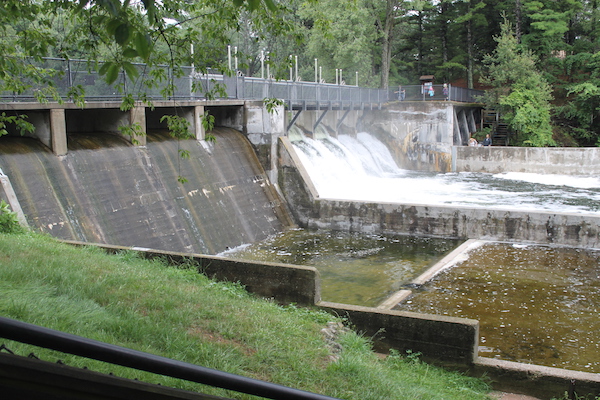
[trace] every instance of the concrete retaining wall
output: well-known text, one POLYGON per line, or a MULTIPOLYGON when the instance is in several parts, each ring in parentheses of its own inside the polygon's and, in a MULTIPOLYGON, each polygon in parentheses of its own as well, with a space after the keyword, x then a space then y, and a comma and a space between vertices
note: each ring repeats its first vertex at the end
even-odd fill
POLYGON ((479 337, 479 321, 469 319, 389 310, 381 310, 372 308, 325 302, 320 302, 318 306, 337 315, 348 319, 355 330, 373 338, 376 351, 386 352, 393 348, 404 354, 407 350, 421 353, 427 360, 453 364, 470 365, 477 356, 477 348, 479 337))
POLYGON ((600 148, 539 148, 517 147, 479 147, 457 146, 452 148, 452 172, 487 172, 491 173, 516 172, 575 175, 600 175, 600 148))
MULTIPOLYGON (((251 293, 283 303, 294 303, 311 306, 315 305, 338 316, 346 317, 356 330, 374 338, 379 351, 385 351, 393 348, 401 351, 410 350, 423 353, 430 360, 461 365, 471 365, 476 355, 476 348, 478 340, 478 322, 473 320, 380 309, 325 302, 321 302, 320 293, 320 274, 315 268, 275 263, 259 263, 205 255, 182 253, 100 244, 93 244, 110 252, 129 251, 136 251, 145 258, 161 258, 173 265, 190 264, 196 265, 199 271, 216 280, 241 283, 251 293)), ((80 246, 87 246, 91 244, 75 241, 64 241, 70 244, 80 246)))
POLYGON ((308 267, 275 263, 254 262, 237 260, 216 256, 153 250, 149 249, 101 244, 91 244, 86 242, 72 241, 63 241, 66 243, 78 246, 85 246, 94 245, 113 253, 124 251, 135 251, 144 257, 149 259, 158 258, 166 260, 171 265, 191 264, 196 266, 199 272, 203 273, 209 277, 219 281, 238 282, 245 286, 248 291, 263 297, 275 300, 282 303, 297 303, 303 305, 314 305, 320 301, 320 277, 318 271, 313 267, 308 267))

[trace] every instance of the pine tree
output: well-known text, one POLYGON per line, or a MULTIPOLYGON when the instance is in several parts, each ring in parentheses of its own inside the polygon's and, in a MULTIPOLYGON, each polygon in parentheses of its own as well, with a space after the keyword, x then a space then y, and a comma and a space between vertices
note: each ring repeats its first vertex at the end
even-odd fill
POLYGON ((487 107, 499 110, 505 120, 517 135, 517 144, 538 147, 555 145, 552 135, 552 128, 550 114, 551 88, 537 68, 535 58, 531 52, 522 48, 517 42, 510 23, 506 21, 502 24, 501 35, 496 38, 497 46, 493 54, 485 57, 484 61, 488 67, 488 73, 483 82, 489 85, 494 89, 488 91, 485 97, 487 107))

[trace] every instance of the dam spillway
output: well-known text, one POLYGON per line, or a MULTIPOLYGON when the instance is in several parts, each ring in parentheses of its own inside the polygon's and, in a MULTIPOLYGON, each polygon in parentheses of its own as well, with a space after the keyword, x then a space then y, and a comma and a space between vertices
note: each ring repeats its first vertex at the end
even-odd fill
POLYGON ((306 137, 292 142, 297 154, 316 188, 320 198, 386 203, 423 204, 435 206, 473 207, 477 208, 521 210, 531 212, 546 211, 568 213, 600 214, 600 180, 595 176, 568 176, 513 172, 492 174, 475 172, 441 173, 403 169, 398 167, 394 158, 387 146, 374 135, 366 132, 355 135, 326 136, 318 140, 306 137))
POLYGON ((192 140, 175 140, 163 131, 148 132, 146 147, 133 146, 120 136, 111 134, 68 134, 68 155, 57 157, 37 139, 18 137, 4 137, 0 139, 0 167, 9 178, 29 224, 35 229, 61 239, 193 253, 215 254, 228 248, 260 240, 285 228, 286 221, 284 208, 256 157, 251 145, 239 131, 227 128, 215 128, 215 143, 192 140), (189 151, 189 160, 179 157, 179 150, 189 151), (181 176, 188 181, 184 185, 177 180, 181 176))

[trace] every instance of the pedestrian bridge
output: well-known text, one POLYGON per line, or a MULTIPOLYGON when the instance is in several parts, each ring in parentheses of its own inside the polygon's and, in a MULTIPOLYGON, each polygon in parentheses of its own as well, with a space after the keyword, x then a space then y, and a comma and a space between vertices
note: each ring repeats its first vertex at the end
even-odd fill
MULTIPOLYGON (((124 95, 140 96, 153 102, 159 101, 238 100, 262 100, 272 98, 283 100, 288 110, 335 110, 380 108, 382 104, 392 101, 402 100, 409 101, 428 101, 445 100, 470 103, 476 103, 483 92, 448 85, 448 93, 444 94, 443 85, 433 85, 434 93, 425 92, 423 85, 410 85, 388 89, 369 88, 346 84, 342 81, 336 83, 316 82, 255 77, 244 76, 240 71, 231 71, 231 75, 209 70, 205 73, 197 72, 194 67, 180 67, 178 74, 165 66, 164 76, 173 77, 174 91, 166 97, 163 91, 166 85, 154 87, 145 87, 142 81, 146 73, 145 64, 137 64, 139 76, 136 81, 131 81, 123 71, 117 80, 109 86, 96 70, 89 70, 88 61, 45 58, 40 66, 46 68, 63 72, 49 79, 58 96, 64 99, 69 99, 73 89, 84 89, 86 103, 121 101, 124 95)), ((53 98, 44 98, 42 90, 34 87, 23 93, 0 93, 0 102, 39 102, 40 100, 54 102, 53 98)))
MULTIPOLYGON (((481 105, 477 103, 480 92, 448 85, 447 93, 442 90, 442 85, 433 85, 433 94, 424 91, 421 85, 403 86, 394 90, 367 88, 352 85, 248 77, 238 74, 198 73, 191 67, 183 67, 181 76, 173 78, 175 91, 165 99, 159 87, 143 89, 143 96, 147 102, 137 101, 130 110, 122 111, 121 106, 123 96, 142 92, 140 82, 131 82, 124 73, 113 85, 108 85, 98 73, 89 70, 86 63, 76 60, 46 59, 44 67, 65 72, 53 78, 53 85, 58 95, 67 100, 73 88, 84 88, 85 101, 40 101, 40 92, 33 87, 23 94, 0 93, 0 111, 10 115, 23 115, 36 127, 32 135, 58 155, 66 155, 68 135, 79 133, 120 133, 123 127, 136 125, 142 135, 126 138, 136 145, 146 145, 146 131, 168 128, 161 118, 165 115, 177 115, 187 119, 192 136, 199 140, 206 138, 201 118, 207 113, 215 117, 215 126, 233 128, 245 134, 255 147, 266 170, 274 168, 271 156, 276 137, 285 135, 295 125, 308 134, 314 133, 319 125, 334 134, 365 129, 364 123, 374 126, 389 118, 389 113, 400 113, 401 121, 394 118, 394 131, 403 132, 407 129, 422 131, 427 130, 427 135, 421 134, 419 141, 464 145, 478 123, 481 105), (265 99, 282 99, 282 104, 275 104, 275 112, 269 113, 265 99), (380 112, 375 120, 371 120, 374 111, 380 112)), ((15 126, 7 125, 10 134, 18 134, 15 126)), ((174 76, 172 71, 166 71, 164 76, 174 76)))

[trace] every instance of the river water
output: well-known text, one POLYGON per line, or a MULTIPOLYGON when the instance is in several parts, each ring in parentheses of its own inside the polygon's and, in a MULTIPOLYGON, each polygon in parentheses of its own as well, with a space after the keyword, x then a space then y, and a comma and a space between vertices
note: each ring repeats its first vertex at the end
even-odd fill
MULTIPOLYGON (((426 284, 398 309, 479 319, 481 326, 480 355, 514 361, 592 372, 600 372, 600 320, 597 316, 600 309, 600 255, 599 251, 557 247, 498 244, 488 244, 471 252, 467 260, 426 284)), ((595 214, 600 213, 600 179, 593 177, 514 173, 493 174, 479 173, 432 173, 400 169, 384 144, 368 133, 361 133, 356 136, 322 137, 317 140, 296 135, 293 145, 321 198, 450 206, 595 214)), ((435 255, 429 260, 402 273, 389 265, 410 263, 400 255, 375 250, 381 244, 366 244, 355 237, 354 252, 365 252, 358 263, 349 262, 351 251, 318 238, 317 233, 307 233, 313 242, 321 242, 325 247, 301 252, 306 240, 292 237, 289 242, 271 243, 271 252, 279 254, 271 260, 318 266, 323 276, 323 299, 361 305, 374 305, 418 275, 440 255, 435 255), (385 284, 377 278, 383 275, 390 280, 385 284), (290 259, 278 257, 286 253, 294 254, 290 259), (366 289, 350 284, 353 279, 366 289), (331 263, 332 258, 340 259, 340 264, 331 263), (377 257, 384 254, 383 260, 378 262, 377 257)), ((330 238, 334 234, 325 232, 320 234, 330 238)), ((440 246, 441 254, 450 250, 440 246)))

